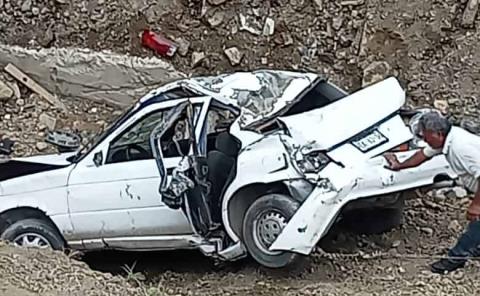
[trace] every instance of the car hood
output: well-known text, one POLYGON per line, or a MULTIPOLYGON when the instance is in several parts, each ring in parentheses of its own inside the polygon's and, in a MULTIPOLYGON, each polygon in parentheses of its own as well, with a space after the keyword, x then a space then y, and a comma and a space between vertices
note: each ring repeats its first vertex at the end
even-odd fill
MULTIPOLYGON (((365 130, 369 129, 394 116, 405 102, 405 93, 397 79, 391 77, 356 92, 325 107, 294 115, 278 118, 288 129, 290 134, 297 144, 304 145, 313 143, 316 150, 321 150, 328 151, 348 141, 354 137, 362 134, 365 130)), ((387 132, 396 132, 392 130, 387 132)))
POLYGON ((238 122, 241 129, 252 130, 285 113, 292 105, 300 100, 304 92, 310 89, 314 82, 322 78, 316 74, 312 73, 304 73, 276 70, 258 70, 251 72, 238 72, 213 76, 190 78, 189 83, 193 84, 196 89, 215 98, 223 103, 234 106, 241 110, 238 122))
POLYGON ((72 165, 67 159, 76 153, 64 153, 60 154, 41 155, 28 157, 17 158, 13 158, 5 161, 0 162, 0 181, 4 181, 10 179, 34 174, 62 168, 72 165))

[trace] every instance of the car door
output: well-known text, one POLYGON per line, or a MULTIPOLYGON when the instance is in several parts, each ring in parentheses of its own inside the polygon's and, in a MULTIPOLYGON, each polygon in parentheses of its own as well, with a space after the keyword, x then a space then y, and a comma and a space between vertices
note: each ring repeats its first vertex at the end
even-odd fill
MULTIPOLYGON (((124 247, 126 241, 132 242, 131 237, 142 237, 184 235, 191 233, 191 228, 181 211, 175 211, 165 206, 162 202, 158 188, 161 180, 151 148, 149 138, 154 127, 161 122, 169 111, 183 100, 177 100, 149 105, 133 116, 110 135, 76 166, 70 175, 68 189, 70 215, 77 239, 82 239, 87 247, 103 246, 107 244, 112 247, 124 247), (100 164, 95 166, 95 157, 100 164)), ((167 167, 174 167, 182 157, 167 149, 164 162, 167 167)), ((195 98, 194 102, 196 118, 204 115, 202 98, 195 98)))

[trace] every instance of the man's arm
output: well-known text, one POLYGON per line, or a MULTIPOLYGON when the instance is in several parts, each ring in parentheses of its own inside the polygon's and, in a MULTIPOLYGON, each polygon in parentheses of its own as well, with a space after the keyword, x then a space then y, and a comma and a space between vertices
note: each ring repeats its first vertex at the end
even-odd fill
POLYGON ((480 220, 480 183, 478 179, 477 180, 478 183, 477 188, 474 197, 467 211, 467 219, 470 221, 480 220))
POLYGON ((384 155, 387 160, 389 163, 389 169, 397 171, 400 170, 408 168, 415 167, 421 164, 430 158, 426 154, 424 150, 425 149, 420 149, 411 156, 411 157, 400 163, 394 153, 388 153, 384 155))

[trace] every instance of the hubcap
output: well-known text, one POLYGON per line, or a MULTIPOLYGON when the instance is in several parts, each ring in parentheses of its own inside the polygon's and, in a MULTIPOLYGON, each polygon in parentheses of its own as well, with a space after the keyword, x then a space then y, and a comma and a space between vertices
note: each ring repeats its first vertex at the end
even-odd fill
POLYGON ((254 235, 253 235, 256 245, 265 253, 272 255, 277 255, 283 253, 280 251, 270 251, 269 248, 273 243, 286 225, 286 218, 280 213, 276 211, 268 211, 260 214, 258 219, 254 222, 254 235))
POLYGON ((51 246, 47 239, 41 235, 36 233, 25 233, 16 237, 13 241, 15 246, 25 247, 32 248, 38 248, 43 249, 50 248, 51 246))

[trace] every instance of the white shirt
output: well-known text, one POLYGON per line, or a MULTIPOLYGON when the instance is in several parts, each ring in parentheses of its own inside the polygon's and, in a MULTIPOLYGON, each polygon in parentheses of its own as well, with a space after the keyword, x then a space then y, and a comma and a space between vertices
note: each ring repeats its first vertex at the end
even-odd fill
POLYGON ((473 193, 477 191, 478 179, 480 176, 480 137, 461 128, 453 126, 447 136, 443 149, 434 149, 427 145, 423 151, 426 156, 430 158, 443 152, 452 169, 459 177, 459 183, 473 193))

